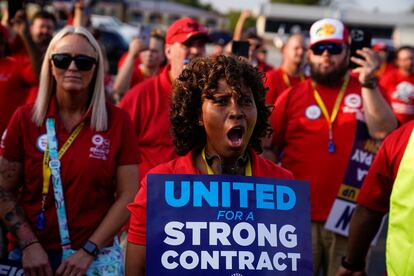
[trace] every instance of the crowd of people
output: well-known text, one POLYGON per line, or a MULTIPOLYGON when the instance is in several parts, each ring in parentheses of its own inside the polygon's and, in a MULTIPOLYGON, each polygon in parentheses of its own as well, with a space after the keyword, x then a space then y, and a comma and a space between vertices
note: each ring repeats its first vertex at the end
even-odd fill
POLYGON ((312 23, 307 41, 305 33, 291 33, 280 50, 282 61, 279 67, 272 68, 267 62, 267 50, 263 39, 255 33, 242 31, 250 12, 242 12, 232 38, 210 35, 207 29, 195 19, 184 17, 173 22, 164 34, 154 29, 147 38, 135 38, 130 42, 129 49, 119 61, 117 76, 108 75, 108 62, 104 46, 99 41, 99 33, 93 29, 81 5, 75 5, 72 21, 60 30, 53 14, 43 10, 36 12, 29 22, 25 11, 19 11, 0 27, 0 130, 2 134, 0 152, 0 257, 21 262, 26 275, 145 275, 146 230, 147 174, 225 174, 305 180, 310 183, 310 203, 312 243, 313 275, 364 275, 370 243, 379 229, 384 214, 390 213, 387 243, 387 270, 389 275, 409 275, 413 273, 410 225, 414 208, 412 191, 414 154, 414 49, 410 46, 398 47, 394 60, 389 61, 390 46, 381 43, 357 50, 358 56, 351 56, 349 29, 340 19, 324 18, 312 23), (324 227, 343 180, 357 172, 350 164, 351 153, 369 139, 383 143, 360 190, 347 238, 324 227), (232 41, 246 40, 250 44, 246 57, 236 57, 231 50, 232 41), (206 44, 216 45, 212 54, 207 53, 206 44), (358 66, 354 69, 349 68, 350 60, 358 66))

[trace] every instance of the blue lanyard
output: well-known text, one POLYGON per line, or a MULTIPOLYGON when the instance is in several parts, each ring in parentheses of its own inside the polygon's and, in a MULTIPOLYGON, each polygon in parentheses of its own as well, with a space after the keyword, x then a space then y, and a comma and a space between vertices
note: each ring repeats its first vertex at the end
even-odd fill
POLYGON ((60 162, 58 152, 58 146, 55 129, 55 123, 54 118, 49 118, 46 120, 47 140, 47 147, 49 151, 50 159, 48 164, 51 171, 53 187, 58 221, 61 241, 61 245, 63 250, 70 248, 71 243, 69 235, 68 227, 67 218, 64 200, 60 170, 60 162))

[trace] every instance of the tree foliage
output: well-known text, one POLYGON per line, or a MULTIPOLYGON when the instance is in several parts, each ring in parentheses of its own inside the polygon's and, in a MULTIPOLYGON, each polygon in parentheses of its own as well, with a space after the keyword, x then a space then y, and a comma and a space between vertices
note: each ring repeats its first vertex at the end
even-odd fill
POLYGON ((173 0, 173 2, 198 8, 209 11, 214 11, 214 10, 211 4, 204 4, 202 3, 198 0, 173 0))

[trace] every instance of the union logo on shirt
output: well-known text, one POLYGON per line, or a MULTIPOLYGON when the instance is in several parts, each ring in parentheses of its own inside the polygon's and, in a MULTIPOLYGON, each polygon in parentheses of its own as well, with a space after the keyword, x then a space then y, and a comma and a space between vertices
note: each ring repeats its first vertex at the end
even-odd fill
POLYGON ((102 135, 96 134, 92 137, 91 141, 93 145, 90 149, 89 157, 92 158, 103 160, 107 160, 108 158, 110 146, 110 141, 109 139, 105 139, 102 135))
POLYGON ((316 105, 311 105, 305 109, 305 115, 308 119, 313 120, 318 119, 320 117, 321 113, 321 109, 316 105))
POLYGON ((414 85, 408 82, 404 82, 406 81, 399 83, 396 88, 396 91, 393 92, 392 97, 401 101, 405 102, 406 103, 410 103, 413 99, 414 101, 414 85))
POLYGON ((352 94, 347 95, 344 100, 346 106, 350 107, 351 108, 359 108, 361 107, 362 101, 360 95, 354 93, 350 93, 352 94))
POLYGON ((40 152, 44 152, 46 150, 47 142, 47 134, 43 134, 39 136, 36 141, 36 147, 40 152))

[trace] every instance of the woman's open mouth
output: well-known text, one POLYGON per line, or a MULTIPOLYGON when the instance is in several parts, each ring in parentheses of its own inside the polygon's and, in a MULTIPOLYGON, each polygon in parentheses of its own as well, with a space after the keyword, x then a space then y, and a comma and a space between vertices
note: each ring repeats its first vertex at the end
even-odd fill
POLYGON ((245 128, 241 126, 237 126, 232 128, 228 131, 227 136, 230 142, 230 145, 233 147, 238 147, 242 146, 243 142, 243 137, 245 132, 245 128))

